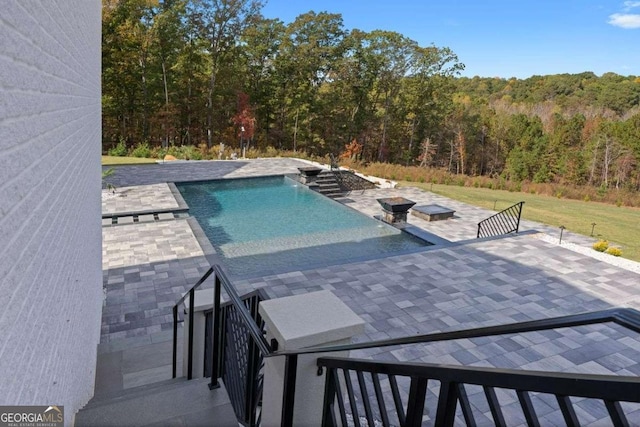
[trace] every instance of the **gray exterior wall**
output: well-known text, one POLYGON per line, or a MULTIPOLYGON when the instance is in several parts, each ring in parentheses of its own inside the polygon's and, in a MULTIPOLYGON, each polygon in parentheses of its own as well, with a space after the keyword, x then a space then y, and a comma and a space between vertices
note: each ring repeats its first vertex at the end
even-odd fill
POLYGON ((102 293, 101 266, 100 181, 101 121, 100 94, 101 50, 101 0, 2 0, 0 7, 0 404, 65 405, 66 424, 70 424, 73 414, 89 400, 93 392, 97 345, 99 341, 102 293))

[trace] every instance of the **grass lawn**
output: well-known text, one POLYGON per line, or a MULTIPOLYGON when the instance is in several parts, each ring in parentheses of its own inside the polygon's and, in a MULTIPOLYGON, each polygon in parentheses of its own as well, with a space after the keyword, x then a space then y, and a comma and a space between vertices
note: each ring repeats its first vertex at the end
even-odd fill
POLYGON ((143 164, 156 163, 156 159, 144 158, 130 157, 108 156, 102 155, 102 165, 108 166, 111 165, 137 164, 143 164))
POLYGON ((583 201, 563 199, 540 195, 476 188, 435 184, 424 184, 409 182, 400 182, 401 185, 419 187, 443 196, 477 206, 490 209, 501 210, 521 201, 525 202, 522 218, 558 227, 564 225, 569 231, 589 236, 591 233, 592 223, 596 223, 594 237, 607 240, 621 246, 624 258, 640 261, 640 209, 583 201))

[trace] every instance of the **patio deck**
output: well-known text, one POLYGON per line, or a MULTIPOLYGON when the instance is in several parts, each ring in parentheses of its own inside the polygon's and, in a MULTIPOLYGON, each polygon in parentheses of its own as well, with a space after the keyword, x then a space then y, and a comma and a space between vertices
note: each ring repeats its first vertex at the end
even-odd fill
MULTIPOLYGON (((356 340, 365 341, 433 332, 509 323, 623 306, 640 309, 640 275, 544 241, 531 234, 479 241, 474 239, 478 221, 494 213, 413 188, 368 190, 351 194, 344 203, 368 215, 379 214, 380 208, 375 199, 381 197, 403 196, 423 204, 436 203, 456 210, 455 219, 429 223, 409 214, 409 223, 456 243, 413 254, 234 281, 240 295, 261 287, 273 298, 330 289, 367 322, 365 333, 356 340)), ((208 248, 201 248, 187 218, 169 221, 103 227, 103 266, 106 295, 103 317, 101 353, 105 361, 115 352, 142 353, 134 369, 120 369, 123 387, 161 380, 170 374, 170 358, 145 367, 143 346, 160 343, 165 347, 170 344, 170 307, 206 271, 208 248)), ((452 341, 447 343, 358 351, 353 356, 392 360, 621 375, 640 375, 640 336, 613 325, 598 325, 485 339, 452 341)), ((139 184, 151 185, 173 180, 199 179, 293 173, 304 163, 293 159, 233 162, 193 162, 169 165, 121 167, 116 170, 116 185, 139 184)), ((578 406, 584 424, 597 423, 603 416, 602 409, 586 403, 578 406)), ((550 405, 543 418, 550 424, 561 423, 559 411, 550 405)), ((565 232, 564 238, 577 244, 590 245, 592 239, 565 232)), ((556 233, 555 229, 524 221, 521 230, 545 230, 556 233)), ((152 211, 160 206, 153 197, 147 204, 135 208, 152 211)), ((125 213, 132 208, 125 203, 118 208, 125 213)))

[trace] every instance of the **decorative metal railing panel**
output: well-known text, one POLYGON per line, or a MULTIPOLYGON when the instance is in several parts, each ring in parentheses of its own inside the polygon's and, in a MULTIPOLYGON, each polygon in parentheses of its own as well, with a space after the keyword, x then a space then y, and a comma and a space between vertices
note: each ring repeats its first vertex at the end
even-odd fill
MULTIPOLYGON (((238 310, 232 303, 228 302, 220 306, 220 341, 218 357, 218 371, 224 384, 237 417, 239 421, 248 426, 260 425, 260 407, 262 395, 264 357, 255 344, 238 310)), ((259 302, 269 298, 261 289, 241 297, 242 302, 249 312, 257 327, 264 332, 264 323, 258 312, 259 302)), ((207 345, 205 349, 205 376, 210 377, 212 373, 211 340, 207 340, 207 345)), ((205 332, 207 337, 211 336, 213 316, 213 310, 207 313, 205 332)))
MULTIPOLYGON (((640 378, 598 375, 559 373, 476 367, 452 366, 415 363, 396 363, 344 358, 320 358, 317 365, 327 369, 323 418, 323 426, 415 426, 428 425, 441 426, 466 425, 527 425, 532 426, 547 425, 555 420, 570 426, 580 426, 581 422, 576 410, 576 403, 599 405, 606 419, 600 421, 606 425, 627 426, 640 408, 640 378), (633 415, 627 417, 625 410, 633 415)), ((582 419, 584 424, 594 421, 582 419)))
POLYGON ((478 227, 477 238, 491 237, 513 233, 518 233, 522 209, 524 202, 520 202, 478 223, 478 227))

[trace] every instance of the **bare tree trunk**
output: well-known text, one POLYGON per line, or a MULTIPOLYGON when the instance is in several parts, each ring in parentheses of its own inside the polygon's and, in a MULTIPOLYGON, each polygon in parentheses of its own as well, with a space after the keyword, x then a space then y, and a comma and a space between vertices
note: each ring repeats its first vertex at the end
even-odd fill
POLYGON ((188 80, 188 88, 187 111, 187 145, 192 145, 191 138, 191 123, 192 119, 191 114, 191 108, 192 86, 192 80, 190 77, 188 80))
POLYGON ((486 149, 485 145, 486 135, 486 126, 483 125, 481 129, 481 153, 480 171, 480 175, 484 175, 486 167, 486 149))
POLYGON ((385 101, 385 113, 383 119, 383 125, 382 140, 378 152, 378 161, 385 161, 384 156, 386 149, 386 135, 388 116, 388 111, 390 100, 391 95, 387 94, 385 101))
POLYGON ((606 187, 608 188, 608 184, 609 166, 610 162, 611 150, 610 140, 608 137, 605 141, 605 150, 603 162, 604 162, 603 177, 603 181, 606 187))
POLYGON ((297 137, 298 123, 299 113, 299 109, 296 109, 296 113, 294 126, 293 143, 293 151, 296 152, 297 150, 297 137))
POLYGON ((600 143, 600 142, 599 138, 598 140, 595 147, 593 151, 593 156, 590 174, 589 180, 588 182, 591 186, 595 177, 595 173, 597 161, 598 151, 600 143))
POLYGON ((211 149, 212 143, 212 135, 213 113, 213 94, 216 80, 216 76, 215 71, 212 71, 211 74, 207 100, 207 147, 211 149))
POLYGON ((165 98, 165 118, 164 123, 165 137, 163 143, 163 148, 167 148, 169 144, 168 145, 169 139, 169 127, 168 123, 169 117, 169 97, 168 93, 167 80, 166 65, 164 59, 162 61, 162 66, 163 82, 165 98))
POLYGON ((147 141, 149 132, 148 125, 148 92, 146 76, 146 54, 143 54, 143 57, 140 58, 139 63, 142 71, 141 75, 143 96, 143 110, 142 131, 143 141, 147 141))
POLYGON ((383 127, 382 138, 378 151, 378 161, 382 162, 383 160, 384 162, 384 153, 386 149, 386 113, 383 119, 383 127))
POLYGON ((456 133, 455 138, 459 160, 458 165, 459 163, 458 173, 465 173, 465 163, 466 151, 464 133, 459 129, 456 133))
POLYGON ((449 142, 450 146, 450 153, 449 164, 448 169, 450 173, 452 169, 453 160, 454 156, 455 146, 454 140, 451 139, 449 142))
POLYGON ((420 167, 427 167, 430 160, 431 145, 431 141, 430 137, 427 137, 424 142, 423 148, 422 159, 420 165, 420 167))
POLYGON ((409 166, 409 157, 411 154, 413 143, 414 134, 415 130, 416 120, 415 115, 412 120, 411 127, 409 143, 408 150, 408 155, 406 161, 406 166, 409 166))

